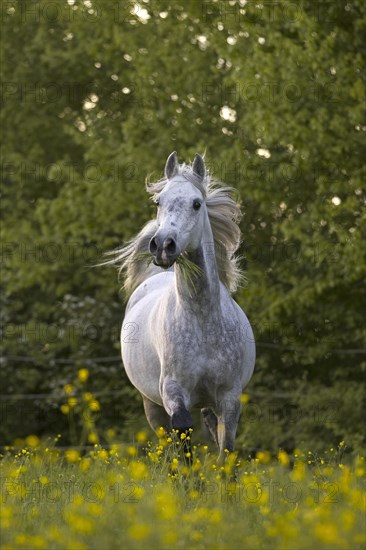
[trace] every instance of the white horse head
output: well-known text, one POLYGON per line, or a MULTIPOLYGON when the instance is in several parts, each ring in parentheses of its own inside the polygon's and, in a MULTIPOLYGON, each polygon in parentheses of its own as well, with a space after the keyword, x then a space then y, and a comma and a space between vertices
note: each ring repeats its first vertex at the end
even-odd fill
POLYGON ((157 220, 158 229, 150 241, 149 249, 154 257, 154 264, 161 267, 171 267, 179 256, 184 252, 188 252, 197 249, 202 240, 204 225, 207 218, 207 211, 205 201, 206 190, 205 183, 206 171, 204 161, 200 155, 196 154, 189 179, 184 175, 180 174, 177 156, 174 151, 168 158, 165 169, 165 175, 167 183, 162 191, 154 197, 158 207, 157 220))

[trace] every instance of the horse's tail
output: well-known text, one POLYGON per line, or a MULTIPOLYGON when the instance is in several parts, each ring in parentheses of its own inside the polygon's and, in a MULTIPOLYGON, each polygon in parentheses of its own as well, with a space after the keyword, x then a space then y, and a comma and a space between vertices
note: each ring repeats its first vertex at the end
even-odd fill
POLYGON ((131 294, 136 287, 140 285, 143 281, 152 276, 163 271, 163 269, 152 264, 152 256, 149 251, 149 244, 151 239, 156 232, 158 227, 156 220, 150 220, 138 234, 125 245, 112 251, 107 253, 113 259, 106 260, 103 264, 116 264, 119 269, 119 274, 126 273, 123 287, 127 295, 131 294))

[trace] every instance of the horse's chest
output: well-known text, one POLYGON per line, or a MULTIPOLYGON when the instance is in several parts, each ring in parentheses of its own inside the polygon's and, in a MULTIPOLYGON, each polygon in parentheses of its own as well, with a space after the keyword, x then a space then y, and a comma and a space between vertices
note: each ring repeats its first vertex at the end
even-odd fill
POLYGON ((179 370, 183 368, 187 371, 209 376, 217 376, 223 368, 227 371, 236 366, 240 362, 241 354, 241 346, 237 331, 237 325, 229 321, 225 323, 202 319, 184 318, 170 325, 170 333, 165 345, 165 362, 170 363, 169 368, 179 370))

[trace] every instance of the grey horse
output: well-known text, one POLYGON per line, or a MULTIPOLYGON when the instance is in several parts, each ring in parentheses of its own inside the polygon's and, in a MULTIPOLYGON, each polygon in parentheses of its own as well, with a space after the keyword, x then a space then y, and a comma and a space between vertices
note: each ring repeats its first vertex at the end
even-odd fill
POLYGON ((226 451, 233 451, 241 408, 240 395, 252 376, 255 363, 255 346, 253 334, 249 321, 230 293, 236 289, 242 275, 235 256, 240 240, 239 220, 240 208, 231 197, 231 189, 213 181, 207 173, 203 158, 197 153, 191 165, 179 165, 177 155, 174 151, 167 159, 164 179, 146 186, 157 206, 157 219, 148 222, 138 235, 125 246, 114 252, 114 258, 126 272, 125 288, 130 295, 121 332, 122 356, 124 367, 131 382, 141 393, 148 422, 155 432, 159 427, 185 432, 192 427, 191 408, 201 408, 203 419, 219 449, 219 462, 223 461, 226 451), (196 267, 188 278, 186 267, 187 263, 196 267))

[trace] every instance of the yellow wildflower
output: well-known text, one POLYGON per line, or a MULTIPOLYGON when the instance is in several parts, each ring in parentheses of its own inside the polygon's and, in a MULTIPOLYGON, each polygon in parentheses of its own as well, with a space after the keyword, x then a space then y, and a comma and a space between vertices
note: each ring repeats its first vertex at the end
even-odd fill
POLYGON ((159 517, 165 520, 170 520, 176 517, 177 511, 177 506, 174 497, 169 490, 163 490, 155 496, 155 500, 157 505, 156 507, 157 513, 159 517))
POLYGON ((250 396, 248 394, 244 393, 240 396, 240 400, 242 404, 247 404, 250 400, 250 396))
POLYGON ((346 530, 350 530, 353 526, 355 522, 355 515, 352 510, 347 510, 343 512, 342 517, 342 525, 346 530))
POLYGON ((115 437, 116 433, 114 429, 111 428, 106 431, 106 435, 109 439, 113 439, 115 437))
POLYGON ((222 511, 219 509, 212 509, 210 513, 209 520, 211 523, 216 524, 220 523, 222 520, 223 514, 222 516, 222 511))
POLYGON ((12 509, 9 507, 2 505, 0 508, 0 521, 1 529, 6 529, 10 528, 13 514, 12 509))
POLYGON ((35 549, 46 549, 48 545, 47 546, 47 541, 42 537, 43 536, 38 535, 30 537, 29 542, 30 546, 35 549))
POLYGON ((78 402, 77 398, 75 397, 71 397, 69 398, 68 399, 68 404, 69 408, 72 408, 76 406, 78 402))
POLYGON ((147 435, 145 431, 139 431, 136 436, 136 439, 138 443, 145 443, 147 439, 147 435))
POLYGON ((137 455, 137 451, 138 452, 136 447, 134 446, 128 446, 127 449, 127 454, 131 456, 133 456, 137 455))
POLYGON ((67 449, 65 452, 65 456, 67 461, 73 463, 78 461, 80 457, 80 452, 75 449, 67 449))
POLYGON ((104 461, 108 459, 108 453, 105 449, 101 449, 98 453, 99 457, 103 460, 104 460, 104 461))
POLYGON ((91 534, 94 530, 94 526, 93 522, 89 519, 85 517, 72 513, 68 513, 66 517, 73 530, 78 533, 85 534, 91 534))
POLYGON ((88 404, 88 408, 89 407, 91 411, 96 412, 100 411, 100 403, 95 399, 91 399, 88 404))
POLYGON ((26 439, 26 444, 33 448, 35 448, 39 446, 40 444, 40 439, 35 435, 29 435, 26 439))
POLYGON ((90 432, 88 435, 88 442, 91 443, 98 443, 99 439, 98 434, 95 432, 90 432))
POLYGON ((83 383, 87 381, 89 377, 89 373, 88 369, 84 368, 78 370, 78 377, 79 381, 83 383))
POLYGON ((278 460, 281 465, 285 467, 289 465, 290 460, 288 455, 285 451, 281 450, 280 450, 278 454, 278 460))
POLYGON ((339 538, 337 530, 337 525, 334 523, 322 523, 315 526, 314 533, 317 538, 322 542, 326 544, 331 544, 335 545, 339 542, 339 538))
POLYGON ((83 395, 83 399, 88 402, 89 401, 93 399, 93 397, 92 393, 88 392, 85 392, 83 395))
POLYGON ((147 477, 148 475, 148 471, 147 467, 143 462, 135 461, 131 461, 129 468, 131 476, 131 478, 137 480, 141 480, 147 477))
POLYGON ((146 538, 148 536, 150 532, 150 527, 145 524, 143 524, 139 523, 141 524, 136 524, 131 526, 128 530, 128 533, 129 537, 135 540, 142 540, 146 538))
POLYGON ((156 434, 158 438, 160 438, 164 437, 165 433, 165 431, 163 427, 159 427, 156 431, 156 434))
POLYGON ((89 504, 87 508, 89 513, 94 516, 101 516, 103 509, 99 504, 93 502, 89 504))
POLYGON ((291 476, 294 481, 298 481, 303 480, 306 474, 305 469, 305 465, 302 461, 297 461, 295 464, 293 471, 291 472, 291 476))
POLYGON ((58 526, 52 525, 51 525, 48 530, 48 537, 55 541, 62 542, 63 539, 63 535, 61 531, 58 526))
POLYGON ((84 472, 88 471, 91 465, 91 462, 89 458, 82 458, 80 462, 79 467, 82 472, 84 472))
POLYGON ((270 462, 271 458, 271 456, 269 452, 267 451, 260 451, 256 453, 256 457, 260 464, 267 464, 270 462))

